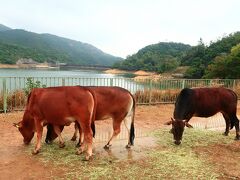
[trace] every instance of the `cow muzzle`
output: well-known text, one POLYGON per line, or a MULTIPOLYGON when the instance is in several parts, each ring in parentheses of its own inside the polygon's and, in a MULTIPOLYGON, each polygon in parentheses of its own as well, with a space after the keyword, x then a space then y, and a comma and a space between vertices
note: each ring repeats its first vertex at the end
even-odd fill
POLYGON ((174 142, 176 145, 180 145, 181 144, 181 140, 176 141, 178 140, 174 141, 174 142))
POLYGON ((45 141, 46 144, 51 144, 52 142, 52 140, 46 138, 45 141))
POLYGON ((30 141, 26 140, 23 140, 23 141, 25 145, 29 145, 30 141))

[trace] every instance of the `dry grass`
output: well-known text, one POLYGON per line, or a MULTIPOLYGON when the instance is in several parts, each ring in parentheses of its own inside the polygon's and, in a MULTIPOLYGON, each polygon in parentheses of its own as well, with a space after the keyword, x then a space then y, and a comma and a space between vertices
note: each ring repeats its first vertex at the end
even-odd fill
MULTIPOLYGON (((23 90, 16 90, 8 94, 6 100, 7 98, 7 110, 10 111, 21 109, 23 109, 23 106, 24 108, 26 102, 26 98, 25 94, 23 90)), ((0 110, 4 110, 4 97, 2 93, 0 96, 0 110)))
POLYGON ((140 104, 155 104, 165 102, 167 103, 174 102, 180 91, 181 90, 177 89, 159 90, 153 89, 155 90, 150 90, 138 91, 134 94, 137 102, 140 104))
POLYGON ((208 147, 217 143, 223 144, 227 146, 233 142, 232 137, 224 137, 219 135, 219 132, 214 131, 198 130, 191 129, 185 131, 183 144, 176 147, 172 141, 172 136, 168 131, 168 129, 161 129, 153 133, 159 144, 155 148, 147 149, 143 149, 145 156, 137 160, 131 159, 122 160, 111 156, 103 156, 102 154, 96 153, 92 161, 88 162, 82 161, 84 155, 78 156, 75 155, 75 151, 71 142, 67 142, 67 146, 63 149, 59 149, 58 145, 54 144, 50 146, 43 146, 43 151, 40 155, 36 156, 36 159, 47 164, 53 161, 53 166, 57 168, 63 168, 65 175, 64 179, 139 179, 208 179, 220 179, 225 177, 218 168, 220 162, 212 163, 208 158, 208 152, 201 152, 201 154, 195 152, 195 149, 201 147, 208 147))

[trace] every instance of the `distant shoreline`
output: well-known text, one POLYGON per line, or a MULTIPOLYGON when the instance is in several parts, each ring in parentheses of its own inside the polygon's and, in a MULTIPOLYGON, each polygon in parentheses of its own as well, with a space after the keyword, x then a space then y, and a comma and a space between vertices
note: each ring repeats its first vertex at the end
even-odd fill
MULTIPOLYGON (((161 78, 161 75, 156 73, 143 71, 142 70, 138 71, 127 71, 116 69, 109 69, 102 72, 109 74, 132 74, 136 76, 133 79, 137 81, 140 80, 153 79, 157 78, 161 78)), ((20 66, 16 64, 0 64, 0 69, 52 69, 56 67, 45 66, 43 67, 35 67, 28 65, 22 65, 20 66)))
POLYGON ((36 65, 30 64, 19 64, 21 65, 15 64, 0 64, 0 69, 52 69, 54 68, 55 69, 59 67, 54 67, 43 64, 36 65))
POLYGON ((10 68, 14 68, 18 69, 20 67, 18 65, 14 64, 0 64, 0 69, 2 69, 7 68, 5 69, 10 68))

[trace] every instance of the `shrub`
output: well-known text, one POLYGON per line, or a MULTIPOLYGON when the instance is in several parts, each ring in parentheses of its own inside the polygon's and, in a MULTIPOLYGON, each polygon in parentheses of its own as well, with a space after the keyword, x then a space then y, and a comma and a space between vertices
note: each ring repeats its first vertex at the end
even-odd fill
POLYGON ((26 96, 30 94, 31 90, 34 88, 46 87, 46 85, 41 85, 41 82, 39 81, 34 82, 33 79, 34 78, 29 77, 28 79, 27 77, 26 88, 24 88, 24 91, 26 96))
MULTIPOLYGON (((24 107, 26 102, 26 98, 25 94, 23 90, 16 90, 12 92, 7 95, 7 111, 20 110, 22 110, 24 107)), ((3 94, 1 94, 0 97, 0 110, 4 110, 4 103, 3 94)))

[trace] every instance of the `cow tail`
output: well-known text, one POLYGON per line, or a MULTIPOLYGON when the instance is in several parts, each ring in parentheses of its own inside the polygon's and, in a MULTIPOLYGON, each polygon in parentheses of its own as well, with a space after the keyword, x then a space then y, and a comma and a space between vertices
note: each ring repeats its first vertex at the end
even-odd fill
POLYGON ((135 131, 134 125, 135 111, 136 103, 134 98, 132 94, 131 95, 133 101, 132 112, 131 126, 130 129, 130 144, 133 145, 134 145, 135 131))
POLYGON ((91 126, 91 127, 93 134, 94 139, 95 137, 95 125, 94 121, 92 121, 91 126))
POLYGON ((92 116, 91 123, 91 127, 93 134, 94 139, 95 137, 96 130, 95 127, 95 117, 96 113, 97 101, 95 94, 90 88, 87 88, 90 93, 92 94, 94 101, 94 106, 92 116))
MULTIPOLYGON (((230 117, 230 129, 232 129, 235 125, 236 121, 238 121, 238 119, 236 115, 236 111, 235 114, 231 119, 230 117)), ((235 104, 236 102, 235 108, 237 108, 237 104, 238 98, 237 94, 232 90, 229 91, 233 94, 233 95, 235 99, 235 104)))

